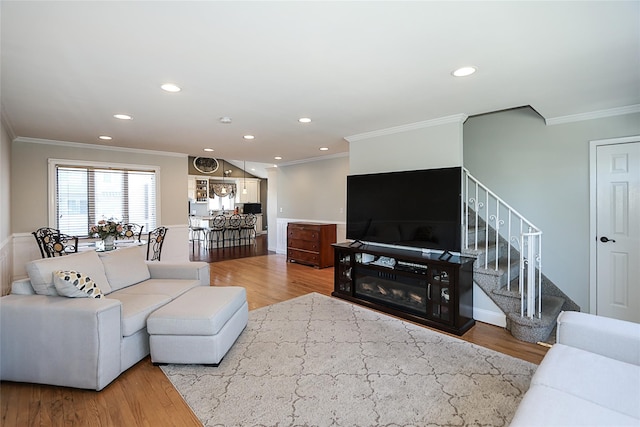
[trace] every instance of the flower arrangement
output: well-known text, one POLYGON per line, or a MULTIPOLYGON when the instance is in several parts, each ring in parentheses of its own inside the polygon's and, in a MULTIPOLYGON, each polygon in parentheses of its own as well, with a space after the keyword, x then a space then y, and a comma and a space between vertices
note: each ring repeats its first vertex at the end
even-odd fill
POLYGON ((89 230, 92 236, 97 236, 104 240, 106 237, 110 236, 117 237, 122 235, 124 230, 122 224, 114 219, 107 220, 102 220, 98 221, 97 225, 91 226, 89 230))

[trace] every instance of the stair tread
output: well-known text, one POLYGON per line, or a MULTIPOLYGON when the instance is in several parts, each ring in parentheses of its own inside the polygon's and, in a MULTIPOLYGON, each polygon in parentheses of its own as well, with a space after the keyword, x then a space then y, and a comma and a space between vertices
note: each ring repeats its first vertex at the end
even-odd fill
POLYGON ((506 313, 510 320, 521 325, 528 325, 532 327, 544 327, 555 323, 565 301, 563 298, 555 296, 543 295, 542 298, 542 309, 541 318, 533 317, 535 318, 522 317, 519 312, 506 313))
POLYGON ((498 259, 498 270, 495 270, 495 260, 492 260, 487 263, 487 268, 484 267, 484 263, 480 266, 474 266, 474 273, 486 274, 498 276, 498 275, 505 274, 508 266, 512 271, 514 268, 519 269, 519 265, 520 261, 518 257, 513 257, 509 260, 507 257, 498 259))
POLYGON ((470 248, 463 249, 462 253, 467 256, 476 258, 473 269, 474 275, 474 283, 507 315, 507 329, 518 339, 529 342, 535 342, 546 339, 555 326, 557 318, 562 309, 569 310, 580 309, 575 303, 542 274, 540 280, 536 278, 544 293, 541 298, 541 318, 534 318, 522 317, 520 313, 521 304, 519 276, 533 268, 537 276, 539 266, 535 261, 526 266, 520 267, 520 259, 519 248, 513 245, 515 239, 501 231, 500 236, 496 238, 496 229, 469 205, 465 214, 465 234, 470 248), (507 291, 508 280, 511 283, 507 291))

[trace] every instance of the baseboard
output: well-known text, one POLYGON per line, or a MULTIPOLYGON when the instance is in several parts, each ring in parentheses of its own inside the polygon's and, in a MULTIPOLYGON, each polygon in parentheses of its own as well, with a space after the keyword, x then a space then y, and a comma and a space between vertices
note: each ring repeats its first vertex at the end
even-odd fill
POLYGON ((506 316, 503 314, 494 312, 494 311, 482 309, 474 307, 473 314, 473 318, 477 321, 501 327, 506 327, 506 316))

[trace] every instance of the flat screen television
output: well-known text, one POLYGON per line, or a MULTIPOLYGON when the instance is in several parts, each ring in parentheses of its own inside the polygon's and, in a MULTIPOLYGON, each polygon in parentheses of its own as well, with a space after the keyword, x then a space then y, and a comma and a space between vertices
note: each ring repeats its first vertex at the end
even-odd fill
POLYGON ((461 167, 445 168, 347 176, 347 211, 346 238, 356 241, 414 248, 444 250, 459 252, 461 247, 461 188, 462 172, 461 167))
POLYGON ((258 214, 262 213, 261 207, 261 203, 244 203, 243 208, 243 213, 246 214, 252 213, 253 214, 258 214))

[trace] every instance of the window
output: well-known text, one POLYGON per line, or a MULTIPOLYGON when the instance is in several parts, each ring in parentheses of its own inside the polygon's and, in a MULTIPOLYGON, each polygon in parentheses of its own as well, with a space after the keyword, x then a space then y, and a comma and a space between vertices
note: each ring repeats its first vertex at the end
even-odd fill
POLYGON ((54 205, 51 212, 53 217, 51 222, 55 228, 66 234, 82 237, 88 237, 89 228, 100 220, 113 218, 124 223, 135 223, 144 226, 145 232, 156 228, 156 170, 142 167, 123 165, 112 167, 97 163, 85 165, 59 160, 50 162, 50 172, 52 176, 54 205))

